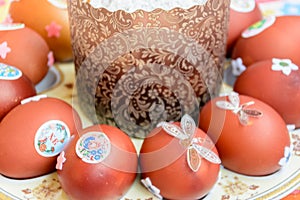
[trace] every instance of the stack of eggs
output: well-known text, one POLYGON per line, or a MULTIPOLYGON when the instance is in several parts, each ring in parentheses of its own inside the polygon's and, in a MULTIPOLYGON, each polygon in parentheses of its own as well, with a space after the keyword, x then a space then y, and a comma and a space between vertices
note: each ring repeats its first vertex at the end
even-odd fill
POLYGON ((26 179, 38 177, 58 170, 59 180, 66 193, 73 199, 118 199, 126 193, 133 183, 136 177, 138 164, 137 153, 133 144, 128 135, 117 128, 105 125, 96 125, 83 129, 81 118, 75 109, 62 99, 50 97, 44 94, 38 94, 36 87, 45 77, 50 67, 54 64, 54 60, 59 61, 67 61, 72 59, 72 54, 66 7, 66 1, 56 0, 29 0, 25 1, 11 1, 8 17, 0 24, 0 90, 5 91, 0 97, 0 174, 13 179, 26 179), (87 187, 82 187, 83 183, 87 187), (36 9, 33 13, 32 8, 36 9))
POLYGON ((198 199, 204 197, 211 189, 217 180, 220 163, 227 169, 236 173, 251 176, 266 176, 277 172, 285 166, 289 160, 292 151, 290 137, 287 124, 293 124, 298 128, 300 118, 298 106, 300 94, 298 67, 295 63, 299 63, 298 48, 294 45, 299 43, 300 31, 290 24, 299 24, 300 18, 295 16, 275 17, 264 17, 257 3, 253 0, 244 1, 232 0, 231 5, 227 47, 227 58, 239 59, 235 63, 243 60, 248 69, 238 78, 232 92, 224 96, 217 97, 208 102, 201 110, 197 128, 192 128, 195 124, 185 116, 182 119, 181 123, 163 123, 149 134, 145 139, 141 148, 140 159, 142 174, 142 183, 159 198, 176 199, 198 199), (291 33, 288 38, 282 35, 287 33, 291 33))
MULTIPOLYGON (((296 127, 300 127, 300 120, 299 116, 300 110, 299 102, 300 98, 299 88, 300 74, 299 68, 300 62, 299 52, 300 32, 299 26, 300 24, 300 16, 294 15, 285 15, 283 16, 266 16, 244 29, 236 39, 230 55, 232 62, 233 71, 236 72, 237 79, 233 86, 233 90, 240 94, 250 96, 258 99, 266 103, 275 109, 281 116, 284 120, 286 124, 290 124, 296 127)), ((250 13, 246 16, 250 17, 250 13)))
POLYGON ((299 119, 300 108, 299 104, 300 96, 299 80, 300 76, 299 65, 300 65, 299 52, 299 46, 297 45, 300 41, 300 29, 298 28, 300 24, 300 16, 270 16, 249 27, 242 35, 237 42, 232 54, 235 64, 245 66, 246 70, 238 77, 234 85, 234 90, 241 94, 251 96, 261 100, 272 106, 283 118, 287 124, 291 124, 296 127, 300 127, 300 117, 299 119))
MULTIPOLYGON (((12 20, 8 17, 0 25, 0 88, 2 92, 0 98, 0 134, 1 138, 0 143, 0 174, 12 178, 20 179, 36 177, 54 171, 56 163, 56 157, 68 142, 77 129, 81 129, 81 121, 79 116, 72 106, 60 99, 52 97, 47 97, 47 95, 38 94, 37 86, 46 76, 50 68, 54 63, 54 58, 52 50, 46 41, 35 29, 20 21, 12 20)), ((27 19, 32 18, 28 13, 27 19)), ((27 11, 33 8, 27 7, 27 11)), ((38 21, 35 17, 33 20, 38 21)))
POLYGON ((228 37, 227 55, 232 61, 233 72, 236 72, 237 79, 234 83, 232 92, 224 96, 213 99, 202 108, 198 126, 208 134, 216 145, 223 166, 228 169, 241 174, 253 176, 269 175, 277 171, 288 162, 291 152, 291 143, 287 125, 291 124, 298 129, 300 125, 300 108, 299 104, 300 98, 300 77, 299 66, 300 62, 298 53, 300 49, 297 45, 300 41, 299 16, 263 16, 254 0, 247 1, 232 1, 228 37), (242 8, 244 8, 237 14, 237 8, 242 8), (252 20, 252 25, 247 23, 252 20))
MULTIPOLYGON (((56 158, 77 129, 81 130, 81 119, 75 110, 66 102, 61 99, 38 94, 37 86, 46 76, 54 61, 54 56, 52 50, 46 40, 33 28, 27 23, 25 19, 30 19, 39 22, 38 17, 32 17, 32 15, 22 16, 23 21, 15 19, 12 21, 10 17, 17 13, 21 16, 23 12, 15 11, 13 5, 10 9, 11 13, 0 25, 0 88, 2 92, 0 96, 0 134, 1 138, 0 143, 0 174, 12 178, 18 179, 36 177, 51 172, 55 170, 56 158)), ((33 7, 24 6, 21 10, 31 10, 33 7)), ((15 1, 11 4, 23 3, 31 1, 15 1)), ((42 16, 48 16, 46 11, 42 16)), ((53 32, 50 27, 48 32, 53 32)))
POLYGON ((299 128, 299 107, 297 103, 300 99, 298 66, 294 63, 299 63, 298 47, 300 31, 294 25, 299 24, 300 18, 295 16, 269 17, 264 18, 255 0, 246 1, 231 1, 231 8, 227 47, 227 57, 242 60, 247 70, 239 76, 234 86, 234 91, 225 96, 214 98, 203 107, 200 113, 198 128, 194 129, 192 120, 187 120, 185 115, 180 123, 163 123, 151 132, 144 141, 140 154, 140 161, 142 173, 142 183, 159 198, 176 199, 198 199, 206 195, 216 182, 220 163, 227 169, 240 174, 251 176, 263 176, 275 173, 288 163, 291 153, 291 143, 287 124, 293 124, 299 128), (291 33, 288 37, 284 36, 287 32, 291 33), (189 136, 192 131, 193 137, 189 136))

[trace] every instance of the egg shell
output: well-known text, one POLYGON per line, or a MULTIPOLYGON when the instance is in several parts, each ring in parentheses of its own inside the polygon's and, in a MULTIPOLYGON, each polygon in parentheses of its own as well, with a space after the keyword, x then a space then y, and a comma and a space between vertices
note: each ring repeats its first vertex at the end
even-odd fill
POLYGON ((239 93, 244 95, 251 96, 260 100, 270 105, 280 114, 287 124, 294 124, 298 127, 300 127, 300 86, 300 70, 291 70, 289 75, 284 74, 283 71, 275 71, 271 69, 273 64, 272 59, 267 59, 269 60, 260 61, 253 64, 248 67, 236 80, 234 86, 234 90, 239 93))
POLYGON ((49 70, 48 63, 48 58, 49 48, 47 44, 43 38, 36 32, 30 28, 24 27, 25 28, 20 28, 8 30, 0 29, 0 45, 2 45, 4 49, 8 49, 0 56, 0 62, 19 68, 35 85, 42 80, 45 76, 49 70))
POLYGON ((72 52, 70 34, 69 28, 68 13, 66 6, 66 1, 56 0, 25 0, 20 1, 13 1, 10 6, 9 13, 13 21, 16 22, 23 23, 27 26, 31 28, 41 35, 47 43, 51 50, 54 54, 55 59, 58 61, 67 61, 72 59, 72 52), (47 31, 47 26, 52 27, 51 32, 47 31))
MULTIPOLYGON (((163 128, 159 127, 152 130, 150 134, 145 138, 140 151, 140 165, 143 179, 149 177, 153 185, 159 189, 162 196, 167 199, 178 199, 182 200, 187 199, 199 199, 205 196, 211 189, 217 181, 221 165, 212 163, 203 158, 201 160, 201 166, 197 172, 192 171, 188 165, 187 158, 187 149, 180 144, 178 139, 166 133, 163 128)), ((201 129, 197 129, 194 137, 208 138, 207 136, 201 129)), ((218 155, 217 150, 213 144, 212 151, 218 155)), ((174 123, 179 126, 178 122, 174 123)))
MULTIPOLYGON (((249 0, 245 2, 249 2, 253 1, 255 5, 254 9, 245 11, 243 10, 238 10, 231 7, 230 10, 230 15, 229 19, 228 28, 227 47, 226 45, 227 51, 227 57, 230 57, 231 55, 232 50, 236 42, 240 36, 243 31, 248 27, 254 23, 262 19, 263 17, 262 13, 257 2, 254 1, 256 0, 249 0)), ((233 4, 234 0, 230 3, 233 4)))
MULTIPOLYGON (((14 77, 9 78, 0 76, 0 91, 6 91, 1 93, 0 98, 0 122, 4 116, 12 109, 16 106, 20 104, 21 100, 36 95, 36 90, 33 83, 32 84, 31 80, 18 69, 14 67, 12 68, 16 70, 20 73, 20 76, 14 77)), ((0 63, 0 73, 2 74, 3 71, 8 70, 13 66, 8 66, 2 63, 0 63)))
POLYGON ((130 138, 121 130, 115 127, 107 125, 93 125, 78 132, 76 135, 66 147, 64 153, 66 161, 63 163, 62 168, 57 171, 60 183, 63 189, 71 200, 77 200, 88 199, 91 200, 106 200, 120 199, 130 188, 136 178, 138 165, 138 159, 136 150, 130 138), (102 161, 98 163, 89 163, 82 160, 76 152, 76 143, 80 137, 91 132, 102 132, 109 138, 111 146, 111 150, 108 156, 102 161))
POLYGON ((244 65, 247 66, 259 61, 274 58, 290 58, 296 63, 300 64, 300 58, 299 54, 300 50, 300 46, 298 45, 300 42, 300 16, 281 16, 275 17, 273 16, 266 19, 270 20, 272 17, 276 18, 275 19, 275 23, 260 33, 255 35, 251 37, 245 38, 241 36, 236 43, 233 50, 232 55, 233 60, 234 59, 241 57, 244 65))
POLYGON ((285 122, 277 112, 271 107, 265 103, 254 98, 242 95, 239 95, 240 101, 240 105, 249 102, 254 101, 254 105, 247 106, 246 109, 256 109, 264 114, 259 118, 249 117, 249 125, 243 125, 239 122, 238 115, 229 110, 222 109, 216 106, 216 101, 229 101, 227 96, 223 97, 216 97, 205 105, 201 111, 199 121, 199 127, 206 131, 215 143, 224 167, 235 172, 246 175, 255 176, 267 175, 278 171, 281 167, 278 162, 284 157, 284 153, 285 147, 290 147, 290 140, 288 131, 285 122))
MULTIPOLYGON (((52 135, 47 135, 48 133, 46 129, 38 131, 46 122, 54 122, 50 120, 58 120, 67 126, 62 127, 66 130, 69 129, 69 134, 71 135, 75 133, 77 129, 81 129, 81 121, 76 111, 68 104, 62 100, 56 98, 48 97, 46 98, 42 98, 37 101, 31 101, 27 103, 18 105, 7 114, 0 123, 0 138, 1 136, 0 145, 0 173, 8 177, 20 179, 40 176, 54 171, 56 163, 56 155, 48 154, 49 158, 40 154, 41 153, 46 153, 46 151, 42 152, 42 145, 40 145, 38 150, 36 146, 41 141, 36 141, 36 136, 40 137, 44 133, 41 131, 45 131, 46 135, 45 139, 50 140, 58 138, 58 133, 56 132, 52 135)), ((51 123, 50 127, 56 124, 51 123)), ((69 137, 65 137, 65 142, 69 137)), ((64 141, 58 141, 63 143, 64 141)))

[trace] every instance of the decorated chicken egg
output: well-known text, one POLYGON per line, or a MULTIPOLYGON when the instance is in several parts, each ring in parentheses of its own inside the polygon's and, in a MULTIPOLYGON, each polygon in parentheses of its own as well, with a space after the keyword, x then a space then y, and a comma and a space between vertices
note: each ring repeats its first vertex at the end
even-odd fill
POLYGON ((232 49, 235 44, 235 43, 245 29, 254 23, 261 20, 262 18, 262 13, 258 5, 255 0, 232 0, 230 6, 230 14, 228 27, 227 48, 227 56, 230 56, 232 49))
POLYGON ((256 98, 270 105, 280 114, 287 124, 293 124, 297 127, 300 127, 300 86, 300 72, 299 67, 295 64, 289 59, 280 59, 274 58, 266 60, 257 62, 253 64, 245 71, 238 77, 234 85, 234 90, 239 93, 245 95, 251 96, 256 98))
POLYGON ((77 132, 76 136, 75 136, 61 153, 57 160, 57 164, 56 166, 58 175, 62 188, 66 193, 70 199, 75 200, 89 199, 90 200, 109 200, 120 199, 129 189, 136 178, 138 165, 138 159, 136 149, 128 135, 127 135, 119 129, 115 127, 107 125, 94 125, 77 132))
POLYGON ((149 191, 159 198, 174 199, 178 199, 182 200, 187 199, 199 199, 207 195, 216 182, 217 182, 220 168, 220 161, 217 150, 213 142, 203 131, 196 127, 194 120, 188 115, 184 115, 180 123, 175 123, 163 122, 146 137, 141 147, 139 158, 142 176, 142 182, 149 191))
POLYGON ((13 108, 2 120, 0 124, 0 164, 0 173, 8 177, 21 179, 35 177, 55 171, 56 159, 57 156, 68 142, 71 136, 79 129, 81 129, 81 121, 76 111, 67 103, 59 99, 40 95, 22 100, 20 105, 13 108))
POLYGON ((0 122, 4 116, 13 108, 18 105, 21 101, 23 99, 36 95, 36 90, 33 83, 30 80, 27 76, 23 74, 21 70, 12 66, 7 65, 3 63, 0 63, 0 91, 3 91, 0 96, 0 122))
POLYGON ((0 62, 5 63, 9 65, 14 66, 21 70, 35 85, 42 80, 46 75, 48 71, 49 67, 48 66, 53 64, 52 54, 47 44, 43 38, 35 31, 27 27, 23 24, 0 24, 0 62))
POLYGON ((255 23, 245 30, 237 41, 232 53, 232 58, 235 59, 241 58, 245 67, 258 61, 275 58, 288 58, 292 60, 299 65, 300 61, 300 55, 299 57, 300 47, 298 44, 300 43, 300 16, 269 16, 255 23))
POLYGON ((23 23, 27 26, 31 28, 41 35, 47 43, 51 50, 54 54, 55 59, 58 61, 66 61, 72 59, 72 54, 70 34, 69 27, 67 5, 66 0, 23 0, 21 1, 12 1, 9 11, 12 21, 18 23, 23 23))
POLYGON ((290 139, 288 130, 284 121, 281 117, 272 107, 265 103, 252 97, 242 95, 232 92, 228 96, 218 97, 215 98, 205 105, 201 111, 200 118, 199 127, 206 131, 215 143, 222 161, 222 165, 228 169, 241 174, 256 176, 267 175, 277 171, 288 162, 290 155, 290 139))

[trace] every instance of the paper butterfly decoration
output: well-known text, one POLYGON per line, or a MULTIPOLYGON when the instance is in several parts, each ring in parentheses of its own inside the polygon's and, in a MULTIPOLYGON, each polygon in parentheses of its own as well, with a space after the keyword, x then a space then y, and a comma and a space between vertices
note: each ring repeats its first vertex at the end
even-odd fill
POLYGON ((249 125, 249 117, 260 117, 263 115, 262 112, 259 111, 255 109, 247 109, 247 106, 253 105, 255 101, 251 101, 240 105, 240 101, 238 93, 234 92, 231 92, 228 96, 229 102, 227 101, 218 101, 216 102, 216 106, 222 109, 229 110, 230 110, 237 115, 239 120, 242 125, 249 125))
POLYGON ((210 162, 217 164, 221 164, 221 161, 217 154, 216 154, 210 149, 214 146, 212 142, 209 138, 194 138, 196 127, 194 120, 187 114, 182 117, 180 124, 181 127, 177 126, 177 125, 166 122, 162 122, 157 126, 160 126, 170 135, 180 140, 180 144, 187 148, 187 161, 189 166, 192 171, 197 172, 201 165, 202 158, 204 158, 210 162))

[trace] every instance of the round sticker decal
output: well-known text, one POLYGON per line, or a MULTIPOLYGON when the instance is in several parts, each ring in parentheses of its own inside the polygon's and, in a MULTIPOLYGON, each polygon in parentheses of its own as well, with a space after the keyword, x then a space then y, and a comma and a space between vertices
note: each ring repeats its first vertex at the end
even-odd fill
POLYGON ((257 22, 252 25, 242 33, 242 37, 245 38, 253 37, 253 36, 257 35, 265 30, 274 24, 276 20, 276 17, 274 16, 269 16, 257 22))
POLYGON ((249 12, 253 11, 255 8, 255 0, 231 0, 230 7, 232 9, 238 12, 246 13, 249 12))
POLYGON ((66 145, 70 138, 70 132, 68 127, 64 122, 57 120, 50 120, 42 125, 38 130, 35 135, 34 144, 37 152, 42 156, 46 157, 50 157, 58 155, 63 149, 65 145, 66 145))
POLYGON ((0 63, 0 80, 15 80, 21 77, 22 75, 22 71, 14 67, 7 65, 3 63, 0 63))
POLYGON ((100 132, 88 132, 80 137, 76 144, 76 152, 77 154, 84 162, 89 163, 99 163, 103 161, 110 153, 111 148, 111 144, 109 139, 104 133, 100 132))

